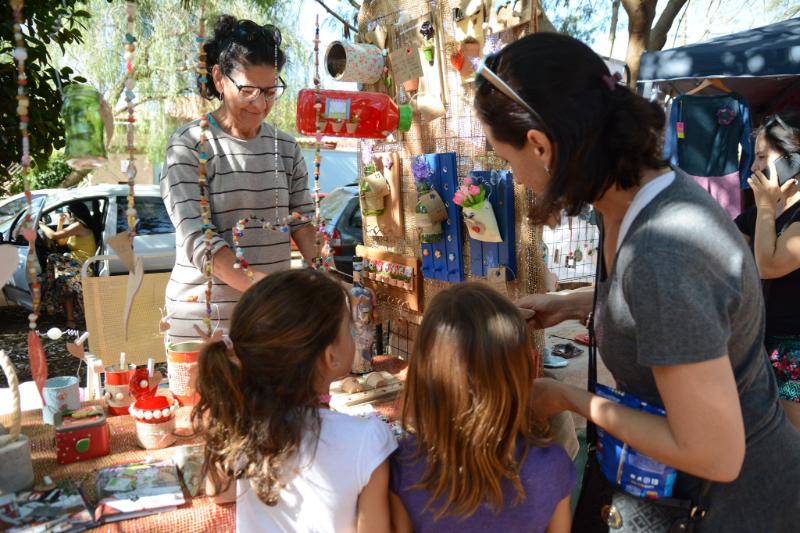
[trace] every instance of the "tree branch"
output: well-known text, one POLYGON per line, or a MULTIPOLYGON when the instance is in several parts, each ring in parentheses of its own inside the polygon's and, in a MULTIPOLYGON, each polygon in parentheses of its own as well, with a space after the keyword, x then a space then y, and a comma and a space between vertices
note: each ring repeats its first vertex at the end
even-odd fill
POLYGON ((348 1, 355 9, 360 10, 361 6, 362 5, 358 4, 355 0, 348 0, 348 1))
POLYGON ((349 29, 354 33, 358 33, 358 29, 350 24, 342 17, 330 8, 321 0, 316 0, 317 3, 322 6, 325 10, 349 29))
POLYGON ((687 2, 687 0, 670 0, 667 4, 657 22, 651 30, 647 49, 648 51, 661 50, 666 43, 667 35, 675 19, 683 7, 687 2))

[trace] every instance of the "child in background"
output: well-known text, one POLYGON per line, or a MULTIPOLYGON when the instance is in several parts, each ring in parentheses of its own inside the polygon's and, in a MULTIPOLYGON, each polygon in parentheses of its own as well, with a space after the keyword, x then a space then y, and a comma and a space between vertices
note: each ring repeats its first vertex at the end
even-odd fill
POLYGON ((206 468, 216 493, 232 489, 232 480, 236 480, 236 531, 388 532, 390 524, 387 491, 389 470, 387 458, 397 446, 389 427, 377 418, 364 419, 333 412, 324 405, 331 381, 349 374, 355 350, 346 293, 340 284, 322 272, 305 269, 273 273, 247 290, 233 311, 230 334, 207 344, 200 355, 197 385, 200 399, 191 416, 196 430, 204 436, 206 468))
POLYGON ((570 528, 570 495, 577 475, 572 461, 560 446, 549 445, 542 432, 534 428, 534 415, 531 411, 530 392, 535 373, 533 351, 525 321, 516 307, 498 293, 483 284, 465 283, 442 291, 432 301, 420 326, 408 369, 403 410, 403 424, 410 432, 393 455, 391 463, 390 498, 393 525, 397 531, 436 532, 500 531, 551 532, 568 532, 570 528))

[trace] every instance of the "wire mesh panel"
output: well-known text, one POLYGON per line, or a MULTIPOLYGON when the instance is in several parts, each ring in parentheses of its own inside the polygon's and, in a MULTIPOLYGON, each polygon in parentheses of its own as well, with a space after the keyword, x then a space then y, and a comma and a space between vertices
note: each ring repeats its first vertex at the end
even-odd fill
POLYGON ((542 247, 542 253, 546 268, 556 276, 559 282, 590 282, 594 281, 598 255, 599 230, 596 225, 592 224, 588 215, 573 217, 564 215, 555 227, 543 226, 542 247))

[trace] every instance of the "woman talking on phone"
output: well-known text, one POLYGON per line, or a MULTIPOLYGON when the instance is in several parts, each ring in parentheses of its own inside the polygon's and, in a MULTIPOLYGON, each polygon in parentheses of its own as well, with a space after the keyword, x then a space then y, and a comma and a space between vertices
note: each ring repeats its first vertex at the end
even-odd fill
POLYGON ((747 241, 752 245, 759 274, 764 283, 764 293, 766 308, 766 325, 765 344, 778 381, 779 394, 788 417, 794 426, 800 429, 800 314, 797 307, 800 300, 800 188, 798 184, 800 169, 800 111, 772 115, 756 132, 756 158, 752 167, 753 174, 748 181, 754 193, 756 205, 740 215, 735 221, 747 241))

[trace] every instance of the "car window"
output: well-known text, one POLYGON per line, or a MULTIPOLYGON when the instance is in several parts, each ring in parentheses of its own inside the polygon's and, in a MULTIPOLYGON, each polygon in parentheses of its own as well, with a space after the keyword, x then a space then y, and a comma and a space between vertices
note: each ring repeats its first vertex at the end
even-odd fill
POLYGON ((362 227, 362 214, 361 210, 358 205, 358 201, 356 207, 351 215, 349 224, 351 228, 358 229, 360 230, 362 227))
POLYGON ((344 189, 340 188, 333 191, 320 201, 320 216, 327 221, 331 221, 342 211, 353 196, 353 193, 344 189))
MULTIPOLYGON (((135 207, 139 221, 136 229, 137 235, 149 235, 174 233, 175 229, 170 219, 161 197, 135 197, 135 207)), ((117 233, 127 230, 127 197, 123 196, 117 196, 117 233)))
MULTIPOLYGON (((6 237, 17 244, 22 245, 27 244, 24 238, 20 233, 28 210, 26 203, 14 218, 13 216, 1 229, 5 238, 6 237), (10 229, 9 233, 6 232, 10 229)), ((40 196, 32 199, 33 211, 35 215, 38 211, 44 203, 46 198, 45 196, 40 196)))

